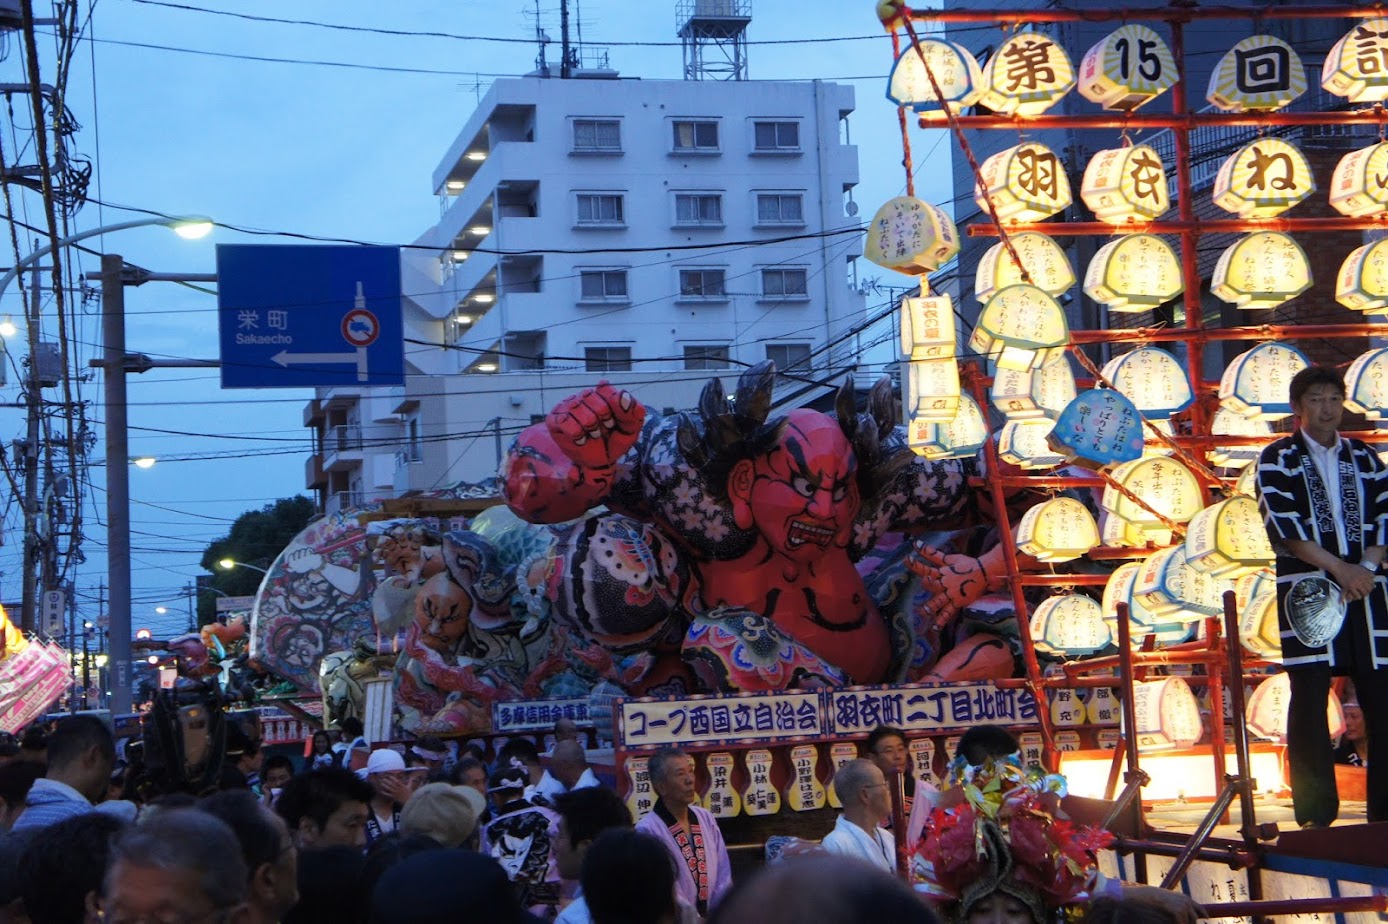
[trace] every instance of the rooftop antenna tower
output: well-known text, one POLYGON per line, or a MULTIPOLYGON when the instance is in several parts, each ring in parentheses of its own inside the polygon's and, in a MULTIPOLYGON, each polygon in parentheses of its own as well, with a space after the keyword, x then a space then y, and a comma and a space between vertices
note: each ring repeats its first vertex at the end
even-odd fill
POLYGON ((685 80, 747 80, 747 48, 746 29, 751 20, 751 0, 677 0, 677 24, 683 52, 684 76, 685 80))

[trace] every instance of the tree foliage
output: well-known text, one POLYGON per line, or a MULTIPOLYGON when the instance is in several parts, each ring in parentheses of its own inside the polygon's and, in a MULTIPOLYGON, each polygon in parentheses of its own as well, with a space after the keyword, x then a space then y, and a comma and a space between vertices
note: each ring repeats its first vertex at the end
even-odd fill
MULTIPOLYGON (((267 569, 289 543, 304 529, 316 514, 315 504, 303 495, 278 500, 259 509, 245 512, 236 519, 226 535, 212 541, 203 554, 199 564, 213 576, 199 581, 200 586, 208 586, 229 596, 247 596, 256 594, 264 575, 255 568, 267 569), (217 562, 227 558, 256 567, 236 567, 230 570, 221 569, 217 562)), ((201 590, 198 595, 199 622, 204 625, 215 617, 216 600, 219 594, 210 590, 201 590)))

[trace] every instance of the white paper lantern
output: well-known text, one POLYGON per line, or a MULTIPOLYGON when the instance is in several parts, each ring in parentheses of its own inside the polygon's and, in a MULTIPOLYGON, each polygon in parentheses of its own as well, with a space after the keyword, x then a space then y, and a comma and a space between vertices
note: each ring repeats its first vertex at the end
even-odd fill
POLYGON ((1277 307, 1307 291, 1312 285, 1312 273, 1306 253, 1292 237, 1280 232, 1262 231, 1246 235, 1224 250, 1217 263, 1211 279, 1211 292, 1217 297, 1242 309, 1265 309, 1277 307))
POLYGON ((1388 210, 1388 186, 1379 179, 1388 176, 1388 142, 1380 142, 1369 147, 1352 151, 1341 158, 1333 174, 1329 202, 1332 207, 1348 217, 1363 217, 1382 214, 1388 210))
POLYGON ((1379 18, 1360 22, 1338 41, 1327 56, 1322 67, 1321 84, 1326 91, 1345 98, 1352 103, 1370 103, 1388 100, 1388 19, 1379 18))
POLYGON ((1228 580, 1232 580, 1270 567, 1275 555, 1266 534, 1257 502, 1251 498, 1239 495, 1216 503, 1200 511, 1190 520, 1185 541, 1187 563, 1198 571, 1228 580))
POLYGON ((1044 418, 1023 420, 1009 420, 1000 430, 998 436, 998 452, 1003 461, 1027 470, 1039 470, 1053 468, 1063 463, 1064 458, 1050 450, 1046 441, 1054 426, 1054 421, 1044 418))
POLYGON ((1084 97, 1108 110, 1131 112, 1162 94, 1175 83, 1177 72, 1172 54, 1159 34, 1147 26, 1131 24, 1120 28, 1089 49, 1082 60, 1077 88, 1084 97))
MULTIPOLYGON (((1262 681, 1249 698, 1246 707, 1246 720, 1249 732, 1256 737, 1285 744, 1291 694, 1289 675, 1282 671, 1262 681)), ((1341 737, 1344 729, 1343 709, 1338 697, 1332 688, 1327 701, 1327 717, 1331 740, 1341 737)))
POLYGON ((968 50, 956 43, 935 39, 926 39, 919 42, 920 54, 911 45, 907 45, 895 62, 889 78, 887 98, 897 104, 920 112, 923 119, 934 121, 947 119, 946 110, 956 113, 978 101, 984 90, 984 79, 980 65, 968 50), (926 63, 943 93, 943 100, 936 94, 927 74, 926 63))
POLYGON ((1034 646, 1040 652, 1051 655, 1078 656, 1092 655, 1111 644, 1110 632, 1102 617, 1102 611, 1098 602, 1083 594, 1061 594, 1049 597, 1038 605, 1030 620, 1029 627, 1034 646))
POLYGON ((1184 524, 1204 508, 1204 497, 1200 482, 1190 470, 1178 460, 1163 456, 1150 456, 1121 466, 1113 472, 1112 479, 1153 509, 1147 510, 1113 487, 1105 489, 1102 502, 1104 507, 1139 528, 1169 533, 1169 528, 1158 515, 1173 523, 1184 524))
POLYGON ((1369 313, 1388 313, 1388 238, 1355 248, 1342 263, 1336 279, 1336 301, 1348 308, 1369 313))
MULTIPOLYGON (((1052 238, 1038 232, 1022 232, 1009 235, 1009 239, 1033 285, 1054 296, 1058 297, 1070 289, 1077 280, 1066 254, 1052 238)), ((1027 282, 1004 242, 999 241, 988 249, 980 260, 976 274, 974 295, 981 302, 985 302, 1001 288, 1027 282)))
POLYGON ((1170 245, 1160 238, 1150 234, 1131 234, 1105 244, 1096 252, 1087 269, 1084 285, 1085 294, 1116 312, 1138 312, 1149 311, 1175 298, 1185 290, 1180 261, 1170 245))
POLYGON ((1056 103, 1075 85, 1076 79, 1072 63, 1060 45, 1045 35, 1034 32, 1019 32, 999 46, 984 69, 987 88, 980 100, 980 104, 998 113, 1026 116, 1040 115, 1056 103))
POLYGON ((960 394, 958 410, 953 420, 947 423, 938 423, 926 420, 911 419, 907 424, 908 444, 913 451, 926 458, 939 459, 972 457, 982 447, 988 436, 987 424, 981 410, 972 397, 960 394))
POLYGON ((1211 74, 1206 100, 1225 112, 1272 111, 1285 107, 1304 93, 1307 86, 1306 75, 1299 56, 1288 43, 1270 35, 1257 35, 1242 40, 1223 56, 1211 74))
POLYGON ((1074 560, 1097 546, 1099 539, 1097 525, 1087 508, 1080 502, 1071 498, 1053 498, 1031 507, 1021 519, 1017 531, 1017 546, 1023 553, 1047 562, 1061 562, 1074 560))
MULTIPOLYGON (((1271 442, 1272 431, 1268 421, 1251 419, 1221 406, 1216 412, 1211 424, 1211 434, 1217 435, 1266 437, 1266 442, 1271 442)), ((1231 445, 1227 446, 1215 446, 1206 453, 1207 459, 1216 466, 1228 468, 1241 468, 1255 461, 1261 453, 1262 445, 1231 445)))
POLYGON ((1063 309, 1053 297, 1035 286, 1015 285, 1000 290, 990 298, 979 317, 968 344, 976 352, 990 357, 1001 369, 1034 370, 1064 351, 1069 342, 1069 328, 1063 309))
POLYGON ((957 361, 953 357, 943 359, 910 361, 903 363, 903 409, 909 418, 937 423, 948 423, 954 419, 958 411, 960 396, 960 381, 957 361))
POLYGON ((1345 405, 1347 409, 1362 414, 1369 420, 1380 420, 1388 411, 1388 348, 1370 349, 1355 359, 1345 375, 1346 398, 1345 405))
POLYGON ((1102 374, 1115 388, 1129 398, 1145 417, 1166 417, 1184 410, 1193 403, 1194 397, 1186 370, 1170 352, 1154 347, 1141 347, 1111 359, 1103 368, 1102 374))
POLYGON ((947 294, 930 297, 908 297, 903 299, 899 311, 900 335, 900 347, 902 356, 909 360, 935 360, 955 357, 957 337, 955 318, 951 298, 947 294))
POLYGON ((1221 379, 1219 394, 1221 405, 1245 416, 1269 421, 1283 419, 1292 413, 1288 389, 1292 376, 1309 365, 1309 361, 1299 349, 1283 343, 1269 342, 1259 345, 1235 358, 1226 368, 1221 379))
POLYGON ((957 255, 959 250, 959 236, 953 220, 939 208, 913 197, 903 196, 889 200, 878 210, 869 226, 864 255, 879 266, 915 276, 926 275, 957 255))
POLYGON ((985 161, 980 170, 981 182, 975 185, 974 198, 980 209, 987 215, 990 199, 999 221, 1032 222, 1041 221, 1065 209, 1074 200, 1064 164, 1049 148, 1040 143, 1028 142, 994 154, 985 161))
POLYGON ((1133 700, 1136 724, 1135 735, 1139 749, 1145 751, 1171 750, 1191 747, 1200 740, 1204 731, 1198 702, 1186 681, 1178 677, 1167 677, 1158 680, 1135 683, 1133 687, 1133 700))
POLYGON ((1277 216, 1308 198, 1315 190, 1316 186, 1309 162, 1297 147, 1281 139, 1264 137, 1250 143, 1228 158, 1217 173, 1212 193, 1212 200, 1216 206, 1242 219, 1257 219, 1277 216))
POLYGON ((1098 220, 1113 224, 1154 220, 1170 209, 1170 200, 1165 167, 1156 151, 1144 144, 1100 151, 1091 157, 1086 167, 1081 188, 1081 197, 1098 220))
POLYGON ((1125 562, 1113 572, 1105 586, 1102 606, 1105 620, 1110 624, 1113 637, 1116 643, 1118 636, 1116 624, 1118 603, 1127 604, 1129 611, 1131 638, 1134 647, 1139 646, 1147 635, 1154 635, 1156 643, 1164 645, 1178 644, 1189 639, 1194 632, 1190 623, 1165 622, 1149 611, 1133 594, 1133 588, 1141 567, 1141 562, 1125 562))
POLYGON ((1185 545, 1179 544, 1151 554, 1143 562, 1134 587, 1134 599, 1140 599, 1150 612, 1164 620, 1189 622, 1223 614, 1222 593, 1233 588, 1231 583, 1197 571, 1187 563, 1185 545))

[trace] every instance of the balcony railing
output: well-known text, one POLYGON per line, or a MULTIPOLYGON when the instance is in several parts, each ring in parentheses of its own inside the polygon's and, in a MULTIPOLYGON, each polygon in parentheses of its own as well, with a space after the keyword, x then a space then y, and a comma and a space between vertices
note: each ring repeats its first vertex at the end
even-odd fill
POLYGON ((362 437, 360 425, 353 424, 335 426, 328 430, 324 448, 329 452, 359 452, 362 448, 362 437))
POLYGON ((363 492, 356 490, 349 490, 332 493, 328 495, 324 511, 326 515, 334 515, 361 506, 364 502, 363 492))
POLYGON ((397 469, 402 468, 411 463, 417 463, 422 461, 422 455, 420 447, 414 444, 408 444, 397 449, 395 456, 395 466, 397 469))

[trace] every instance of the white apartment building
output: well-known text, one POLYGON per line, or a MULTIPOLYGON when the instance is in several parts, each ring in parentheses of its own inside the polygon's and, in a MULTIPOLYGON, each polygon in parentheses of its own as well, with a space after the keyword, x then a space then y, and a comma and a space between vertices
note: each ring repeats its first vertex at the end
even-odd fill
POLYGON ((621 79, 602 71, 603 78, 497 80, 470 117, 432 175, 442 215, 405 256, 407 385, 399 389, 322 389, 304 413, 320 450, 307 464, 306 481, 330 511, 351 503, 488 479, 511 438, 562 398, 604 377, 659 409, 691 407, 709 376, 734 380, 745 366, 769 358, 801 380, 787 380, 787 391, 809 379, 840 378, 855 362, 853 331, 864 321, 864 300, 853 284, 853 262, 862 250, 850 194, 858 179, 857 150, 849 141, 847 118, 855 106, 852 87, 820 82, 684 81, 621 79))

